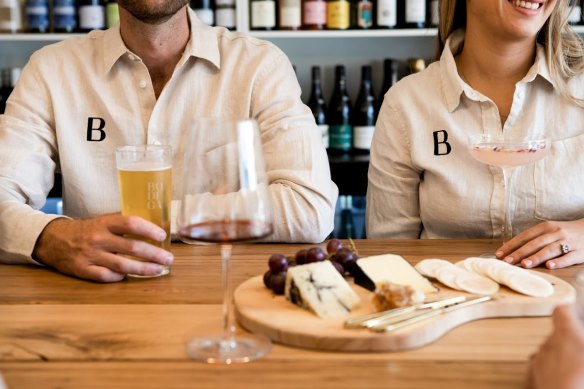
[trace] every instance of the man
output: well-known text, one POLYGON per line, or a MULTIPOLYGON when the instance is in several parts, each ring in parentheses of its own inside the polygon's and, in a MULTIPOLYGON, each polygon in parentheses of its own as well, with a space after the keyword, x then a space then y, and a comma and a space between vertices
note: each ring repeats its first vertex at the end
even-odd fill
POLYGON ((164 231, 147 220, 119 215, 114 149, 125 144, 170 144, 175 150, 184 145, 189 124, 196 117, 225 116, 236 118, 254 117, 260 124, 273 205, 274 233, 271 240, 313 242, 322 241, 332 229, 337 190, 331 179, 325 152, 310 110, 300 101, 300 89, 288 58, 272 44, 219 28, 212 28, 201 23, 187 7, 188 0, 120 0, 120 25, 106 31, 95 31, 84 37, 72 38, 44 48, 33 54, 8 102, 6 114, 0 117, 0 261, 11 263, 40 263, 70 275, 102 282, 122 280, 126 274, 155 275, 174 260, 171 253, 147 243, 125 238, 126 233, 160 241, 166 237, 164 231), (65 213, 72 218, 61 218, 34 210, 41 207, 51 186, 54 170, 62 171, 65 213), (140 257, 143 261, 128 259, 126 255, 140 257))
POLYGON ((553 314, 554 330, 532 358, 529 370, 529 387, 535 389, 545 389, 549 388, 560 389, 579 389, 584 388, 584 326, 577 314, 575 305, 563 305, 556 308, 553 314))

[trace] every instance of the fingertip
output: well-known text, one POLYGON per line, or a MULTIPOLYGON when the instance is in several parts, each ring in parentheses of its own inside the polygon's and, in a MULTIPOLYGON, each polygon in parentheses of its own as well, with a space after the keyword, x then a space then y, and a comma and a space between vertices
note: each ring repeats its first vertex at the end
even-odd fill
POLYGON ((504 252, 500 249, 495 252, 495 256, 500 259, 504 256, 504 252))
POLYGON ((533 267, 533 261, 529 259, 525 259, 521 261, 521 266, 525 268, 529 268, 533 267))
POLYGON ((555 261, 551 260, 549 261, 547 261, 545 265, 547 267, 545 268, 551 269, 555 269, 557 267, 557 263, 555 261))

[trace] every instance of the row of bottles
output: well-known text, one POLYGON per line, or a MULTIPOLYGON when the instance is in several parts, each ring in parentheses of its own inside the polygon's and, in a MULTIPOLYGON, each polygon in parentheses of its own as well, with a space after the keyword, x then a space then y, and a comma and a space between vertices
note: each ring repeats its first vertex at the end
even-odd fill
POLYGON ((361 196, 339 195, 336 207, 335 214, 334 229, 331 234, 331 238, 344 239, 365 239, 366 235, 365 216, 366 200, 365 196, 361 196))
POLYGON ((119 19, 118 0, 0 0, 0 32, 14 32, 47 33, 52 32, 61 33, 86 32, 96 29, 104 29, 113 26, 119 19))
POLYGON ((438 0, 276 0, 250 0, 250 30, 321 30, 326 29, 333 30, 386 28, 415 28, 438 27, 438 0))
POLYGON ((0 69, 0 114, 3 114, 6 106, 6 102, 14 87, 20 75, 21 69, 17 67, 9 68, 0 69))
MULTIPOLYGON (((323 94, 321 69, 318 65, 311 68, 312 75, 310 96, 307 102, 321 131, 323 141, 328 150, 329 154, 336 155, 349 153, 356 154, 368 154, 379 110, 384 96, 388 89, 398 81, 401 75, 401 61, 388 58, 383 61, 383 82, 378 94, 375 94, 372 82, 372 68, 369 64, 361 66, 361 79, 359 93, 353 106, 347 90, 347 73, 344 65, 336 65, 334 87, 328 106, 326 103, 323 94)), ((425 62, 421 57, 408 60, 408 73, 419 72, 425 68, 425 62)))
POLYGON ((214 26, 220 26, 225 27, 231 30, 236 30, 237 25, 236 18, 236 0, 190 0, 190 6, 195 12, 200 20, 209 25, 214 26))

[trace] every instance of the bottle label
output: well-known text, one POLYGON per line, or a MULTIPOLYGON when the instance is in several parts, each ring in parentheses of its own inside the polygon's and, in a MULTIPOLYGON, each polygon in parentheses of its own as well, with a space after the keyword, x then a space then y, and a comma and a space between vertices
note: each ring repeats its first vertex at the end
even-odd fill
POLYGON ((89 5, 85 6, 79 6, 79 24, 80 28, 85 29, 101 29, 105 28, 105 10, 103 6, 98 6, 89 5))
POLYGON ((368 28, 372 27, 373 21, 373 6, 371 2, 359 2, 357 8, 357 23, 360 28, 368 28))
POLYGON ((39 30, 44 31, 48 29, 49 24, 48 13, 49 15, 48 6, 48 2, 39 1, 28 1, 25 9, 26 21, 27 25, 30 30, 39 30))
POLYGON ((439 0, 432 0, 430 4, 430 22, 431 26, 437 27, 439 24, 439 0))
POLYGON ((280 0, 280 25, 283 27, 287 27, 296 28, 301 26, 301 15, 300 0, 280 0))
POLYGON ((396 27, 397 21, 396 0, 379 0, 378 4, 377 15, 377 25, 387 27, 396 27))
POLYGON ((251 28, 274 28, 276 24, 275 1, 256 1, 251 3, 252 11, 252 19, 251 28))
POLYGON ((304 3, 304 12, 303 16, 305 25, 326 25, 326 1, 308 1, 304 3))
POLYGON ((576 24, 580 23, 582 13, 581 8, 579 5, 575 5, 569 14, 568 18, 568 22, 572 24, 576 24))
POLYGON ((62 1, 60 6, 55 5, 53 9, 53 14, 54 28, 58 30, 74 30, 76 26, 76 12, 75 7, 71 1, 62 1))
POLYGON ((21 27, 20 5, 18 0, 0 0, 0 31, 13 33, 19 31, 21 27))
POLYGON ((236 24, 236 13, 234 8, 217 8, 215 16, 216 20, 216 25, 225 27, 231 29, 235 28, 236 24))
POLYGON ((119 7, 117 3, 108 3, 106 7, 107 19, 107 27, 110 28, 116 24, 119 20, 119 7))
POLYGON ((342 125, 330 125, 329 130, 329 134, 330 148, 345 151, 350 151, 352 144, 352 125, 340 124, 342 125))
POLYGON ((348 29, 350 26, 350 5, 349 1, 334 1, 330 2, 327 2, 327 27, 331 29, 348 29))
POLYGON ((406 23, 424 23, 426 15, 426 4, 425 0, 419 0, 415 1, 406 1, 406 13, 405 15, 406 23))
POLYGON ((216 7, 230 7, 235 9, 235 0, 217 0, 215 1, 216 7))
POLYGON ((370 150, 372 141, 373 133, 374 135, 375 126, 354 126, 353 131, 354 131, 353 140, 353 146, 355 149, 366 150, 370 150))
POLYGON ((214 13, 212 9, 196 9, 195 12, 196 16, 204 23, 210 26, 213 26, 214 22, 214 13))
POLYGON ((322 125, 318 125, 319 130, 320 130, 323 143, 323 144, 325 148, 329 148, 329 126, 325 124, 320 124, 322 125))

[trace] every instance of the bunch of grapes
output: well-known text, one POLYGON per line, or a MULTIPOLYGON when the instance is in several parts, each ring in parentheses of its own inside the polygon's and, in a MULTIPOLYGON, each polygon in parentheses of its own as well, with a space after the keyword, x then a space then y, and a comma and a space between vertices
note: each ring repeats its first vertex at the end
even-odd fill
POLYGON ((326 252, 319 247, 314 247, 299 250, 294 257, 287 257, 283 254, 272 254, 268 261, 269 270, 264 273, 263 280, 266 287, 278 295, 284 295, 287 271, 290 266, 300 265, 330 260, 333 265, 342 276, 346 273, 352 274, 358 255, 351 240, 351 248, 345 247, 341 241, 334 239, 329 241, 326 247, 326 252))

